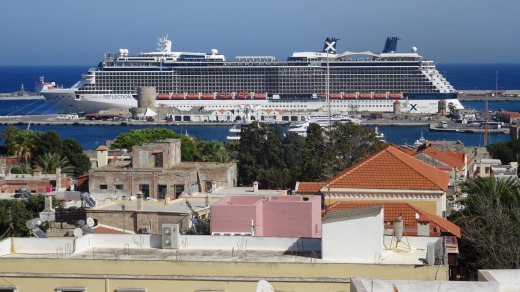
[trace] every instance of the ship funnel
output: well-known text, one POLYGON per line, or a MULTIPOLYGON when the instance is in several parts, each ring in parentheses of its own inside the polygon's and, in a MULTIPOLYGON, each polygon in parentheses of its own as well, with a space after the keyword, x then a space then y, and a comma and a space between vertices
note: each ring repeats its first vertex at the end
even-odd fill
POLYGON ((395 52, 397 49, 397 43, 399 39, 398 37, 388 37, 385 43, 385 47, 384 48, 383 53, 388 53, 395 52))
POLYGON ((332 37, 327 37, 324 44, 323 51, 324 53, 335 54, 336 54, 336 43, 339 39, 332 37))

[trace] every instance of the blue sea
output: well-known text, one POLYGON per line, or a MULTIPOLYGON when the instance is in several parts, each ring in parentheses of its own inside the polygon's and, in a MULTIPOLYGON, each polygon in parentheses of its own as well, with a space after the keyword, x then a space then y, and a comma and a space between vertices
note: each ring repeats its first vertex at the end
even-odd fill
MULTIPOLYGON (((494 90, 497 86, 499 90, 520 90, 520 64, 437 64, 437 69, 444 74, 453 86, 459 90, 494 90)), ((22 83, 27 91, 34 91, 34 85, 42 75, 46 81, 54 81, 59 85, 69 87, 79 80, 82 74, 86 73, 90 65, 72 65, 68 66, 0 66, 0 92, 11 92, 19 90, 22 83)), ((439 132, 430 132, 428 126, 379 126, 379 131, 385 134, 387 141, 400 145, 407 144, 411 145, 422 136, 428 140, 443 140, 448 141, 459 140, 468 146, 482 146, 484 138, 482 134, 439 132)), ((126 132, 132 129, 143 128, 153 126, 61 126, 31 125, 31 129, 39 131, 55 130, 64 138, 73 138, 82 144, 85 149, 94 149, 103 144, 108 140, 115 138, 119 133, 126 132)), ((58 112, 50 104, 44 101, 0 101, 0 115, 16 115, 49 114, 58 112)), ((209 126, 176 126, 166 125, 162 127, 173 129, 176 132, 190 135, 209 141, 225 141, 230 126, 215 125, 209 126)), ((497 110, 501 109, 520 112, 520 102, 489 102, 489 110, 497 110)), ((494 134, 489 136, 489 143, 505 142, 510 140, 509 135, 499 134, 494 134)), ((466 108, 474 108, 480 111, 484 110, 484 102, 462 102, 466 108)), ((6 125, 0 125, 0 133, 5 129, 6 125)), ((22 130, 25 126, 19 126, 22 130)))

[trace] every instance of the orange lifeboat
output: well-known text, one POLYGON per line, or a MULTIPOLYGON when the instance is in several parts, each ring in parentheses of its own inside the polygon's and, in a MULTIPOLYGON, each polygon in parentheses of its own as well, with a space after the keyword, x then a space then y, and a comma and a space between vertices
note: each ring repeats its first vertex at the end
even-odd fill
POLYGON ((184 94, 180 93, 175 93, 173 94, 172 95, 172 99, 179 100, 184 99, 184 94))
POLYGON ((208 100, 209 99, 213 99, 214 97, 215 96, 211 93, 205 93, 201 95, 201 98, 204 99, 208 100))
POLYGON ((254 98, 257 99, 265 99, 267 98, 267 94, 265 93, 256 93, 255 95, 254 93, 254 98))
POLYGON ((375 93, 374 96, 374 98, 381 99, 385 99, 386 97, 386 93, 375 93))
POLYGON ((344 95, 344 99, 354 99, 356 98, 356 94, 354 93, 345 93, 344 95))
POLYGON ((198 97, 200 96, 196 93, 189 93, 187 96, 187 98, 192 100, 200 98, 198 97))
POLYGON ((400 99, 402 96, 402 94, 400 93, 390 93, 389 97, 392 99, 400 99))
POLYGON ((341 93, 330 93, 329 98, 332 99, 340 99, 341 97, 341 93))
POLYGON ((222 99, 226 100, 227 99, 231 99, 232 96, 231 95, 229 92, 222 92, 218 94, 217 97, 218 99, 222 99))
POLYGON ((371 94, 369 93, 360 93, 359 96, 359 98, 364 99, 369 99, 371 98, 371 94))
POLYGON ((240 92, 235 95, 235 99, 242 99, 240 100, 250 99, 251 95, 249 93, 245 92, 240 92))
POLYGON ((166 100, 170 98, 170 95, 168 94, 157 94, 156 99, 159 100, 166 100))

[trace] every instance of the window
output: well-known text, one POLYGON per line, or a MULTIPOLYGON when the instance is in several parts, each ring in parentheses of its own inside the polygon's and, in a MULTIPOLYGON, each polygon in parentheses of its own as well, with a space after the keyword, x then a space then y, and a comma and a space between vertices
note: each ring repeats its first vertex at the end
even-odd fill
POLYGON ((212 190, 212 182, 210 181, 206 181, 205 184, 205 188, 206 192, 211 192, 212 190))
POLYGON ((16 292, 18 291, 16 287, 12 286, 0 286, 0 292, 16 292))
POLYGON ((123 184, 116 184, 115 187, 117 190, 124 190, 124 188, 123 184))
POLYGON ((139 192, 140 190, 143 194, 143 197, 146 198, 148 198, 150 194, 149 189, 149 185, 147 184, 140 184, 139 187, 139 192))
POLYGON ((174 185, 175 195, 175 199, 176 199, 181 195, 184 190, 184 185, 174 185))
POLYGON ((107 184, 100 184, 99 188, 102 190, 107 190, 108 188, 107 184))
POLYGON ((163 167, 163 153, 161 152, 159 153, 155 153, 154 156, 155 154, 154 165, 156 167, 163 167))
POLYGON ((167 191, 167 186, 165 185, 158 185, 157 188, 157 193, 158 199, 165 199, 167 191))

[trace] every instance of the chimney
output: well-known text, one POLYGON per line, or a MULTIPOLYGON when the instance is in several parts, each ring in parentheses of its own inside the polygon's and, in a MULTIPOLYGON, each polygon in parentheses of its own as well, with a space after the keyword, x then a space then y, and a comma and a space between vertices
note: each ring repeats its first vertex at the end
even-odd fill
POLYGON ((137 210, 140 211, 144 210, 143 194, 140 190, 137 194, 137 210))
POLYGON ((61 167, 58 166, 56 169, 56 190, 58 191, 61 187, 61 179, 62 181, 61 174, 61 167))
POLYGON ((44 207, 44 211, 47 212, 54 212, 54 210, 52 204, 52 196, 45 196, 44 207))
POLYGON ((430 223, 427 221, 418 221, 417 224, 417 235, 420 236, 430 236, 430 223))
POLYGON ((106 146, 102 145, 96 149, 97 153, 97 166, 100 167, 106 166, 108 163, 108 149, 106 146))
POLYGON ((253 184, 253 191, 254 193, 258 193, 258 183, 256 180, 253 184))
POLYGON ((42 168, 38 167, 36 167, 33 171, 35 176, 41 176, 43 171, 42 168))

